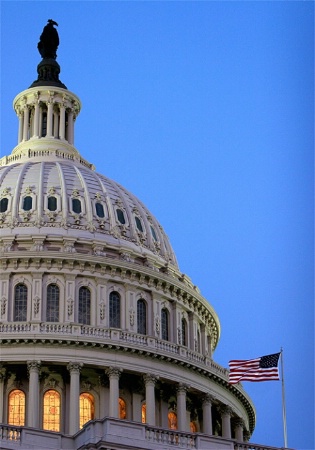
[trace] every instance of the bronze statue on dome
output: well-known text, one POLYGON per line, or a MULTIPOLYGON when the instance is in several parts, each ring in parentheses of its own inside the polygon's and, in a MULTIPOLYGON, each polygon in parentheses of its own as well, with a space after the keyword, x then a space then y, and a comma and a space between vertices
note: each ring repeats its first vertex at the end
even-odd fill
POLYGON ((55 60, 57 56, 56 52, 59 44, 59 38, 57 30, 54 27, 54 25, 59 26, 56 22, 51 19, 49 19, 47 24, 44 28, 42 33, 40 37, 40 40, 37 47, 38 47, 39 52, 43 59, 53 59, 55 60))

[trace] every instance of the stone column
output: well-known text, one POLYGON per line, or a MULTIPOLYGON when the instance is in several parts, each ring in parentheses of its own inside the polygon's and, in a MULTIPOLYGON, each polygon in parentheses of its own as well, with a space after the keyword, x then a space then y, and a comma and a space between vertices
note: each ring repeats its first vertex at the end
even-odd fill
POLYGON ((40 110, 39 103, 37 102, 35 102, 34 107, 34 129, 33 136, 38 138, 39 136, 39 122, 40 110))
POLYGON ((186 406, 186 393, 189 387, 188 386, 181 383, 180 382, 177 388, 177 420, 178 430, 181 431, 188 431, 187 427, 186 406))
POLYGON ((207 434, 211 435, 213 434, 212 423, 212 404, 214 400, 214 398, 211 394, 206 394, 203 400, 202 406, 203 408, 203 432, 207 434))
POLYGON ((69 143, 69 144, 73 145, 74 141, 74 119, 73 110, 68 110, 68 120, 67 135, 67 139, 69 143))
POLYGON ((3 423, 3 416, 4 410, 3 409, 4 403, 4 384, 6 373, 6 369, 1 366, 3 365, 0 365, 0 423, 3 423))
POLYGON ((79 426, 80 420, 80 372, 83 365, 84 364, 80 363, 70 362, 67 367, 67 368, 70 373, 70 393, 69 416, 69 434, 72 435, 79 431, 80 425, 79 426))
POLYGON ((241 418, 237 418, 233 423, 235 432, 235 439, 239 442, 243 442, 244 440, 243 432, 244 428, 244 422, 241 418))
POLYGON ((109 398, 109 413, 110 417, 120 418, 119 417, 119 380, 122 370, 122 369, 114 367, 110 367, 107 369, 105 369, 105 373, 108 375, 109 379, 110 386, 109 387, 110 391, 109 398))
POLYGON ((150 425, 155 425, 155 386, 156 382, 158 379, 158 377, 151 374, 147 374, 143 376, 145 377, 144 378, 146 393, 146 423, 150 425))
POLYGON ((52 137, 52 132, 53 132, 52 128, 53 122, 53 102, 51 97, 48 101, 47 106, 47 128, 46 137, 52 137))
POLYGON ((29 118, 29 110, 27 105, 25 105, 24 110, 23 130, 23 139, 25 142, 28 138, 28 134, 29 118))
POLYGON ((27 365, 29 376, 29 396, 27 408, 27 426, 37 428, 39 428, 39 373, 41 365, 41 361, 28 361, 27 365))
POLYGON ((133 392, 132 395, 132 420, 138 422, 142 422, 142 396, 141 394, 137 392, 133 392))
POLYGON ((220 414, 221 412, 222 426, 222 437, 226 438, 231 439, 231 420, 232 410, 229 406, 223 405, 219 408, 220 414))
POLYGON ((62 104, 60 106, 60 115, 59 132, 59 138, 62 140, 66 139, 65 138, 65 106, 66 105, 62 104))
POLYGON ((59 112, 55 110, 53 113, 53 134, 54 138, 59 138, 59 112))
POLYGON ((24 116, 23 112, 19 112, 18 116, 19 120, 18 138, 18 143, 21 143, 23 139, 24 120, 24 116))

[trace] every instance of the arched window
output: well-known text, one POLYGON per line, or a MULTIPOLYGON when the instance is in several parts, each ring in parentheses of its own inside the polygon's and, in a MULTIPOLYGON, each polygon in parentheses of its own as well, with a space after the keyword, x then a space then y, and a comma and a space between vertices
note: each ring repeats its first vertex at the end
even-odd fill
POLYGON ((186 346, 187 346, 187 323, 185 319, 183 318, 181 322, 181 345, 186 346))
POLYGON ((96 203, 95 204, 96 214, 99 218, 103 218, 105 217, 104 208, 102 204, 98 202, 96 203))
POLYGON ((79 199, 73 198, 72 201, 72 209, 74 213, 79 214, 82 212, 81 201, 79 199))
POLYGON ((60 394, 55 390, 49 390, 45 392, 43 400, 43 429, 46 430, 60 432, 60 394))
POLYGON ((23 391, 15 389, 9 393, 8 404, 8 424, 18 426, 25 426, 25 394, 23 391))
POLYGON ((137 303, 137 333, 145 335, 147 334, 147 309, 145 300, 141 299, 139 299, 137 303))
POLYGON ((15 291, 14 312, 14 321, 26 321, 27 319, 27 288, 24 284, 20 283, 15 286, 15 291))
POLYGON ((121 398, 119 398, 119 418, 122 419, 126 419, 127 414, 126 413, 126 402, 121 398))
POLYGON ((8 207, 8 198, 2 198, 0 201, 0 213, 6 212, 8 207))
POLYGON ((81 287, 79 290, 79 295, 78 316, 78 322, 87 325, 91 324, 90 323, 90 314, 91 298, 91 294, 89 289, 85 287, 81 287))
POLYGON ((142 423, 146 423, 146 404, 143 404, 141 408, 141 419, 142 423))
POLYGON ((47 288, 47 299, 46 314, 46 318, 47 322, 59 322, 59 287, 55 284, 50 284, 47 288))
POLYGON ((177 430, 177 417, 176 413, 175 413, 171 411, 171 412, 168 413, 168 425, 169 429, 176 430, 177 430))
POLYGON ((89 421, 94 419, 94 398, 91 394, 87 393, 82 393, 80 396, 80 430, 83 426, 83 425, 89 421))
POLYGON ((53 196, 49 196, 51 197, 48 197, 48 210, 51 211, 56 211, 57 209, 57 198, 53 196))
POLYGON ((30 211, 32 208, 32 200, 33 200, 31 196, 26 196, 25 198, 24 196, 23 203, 23 210, 26 211, 30 211))
POLYGON ((120 328, 120 296, 118 292, 114 291, 110 293, 109 298, 109 326, 115 328, 120 328))
POLYGON ((124 213, 121 209, 117 209, 116 212, 118 221, 122 224, 124 225, 126 223, 124 213))
POLYGON ((169 338, 169 313, 167 309, 165 308, 164 307, 161 311, 161 338, 164 340, 168 340, 169 338))

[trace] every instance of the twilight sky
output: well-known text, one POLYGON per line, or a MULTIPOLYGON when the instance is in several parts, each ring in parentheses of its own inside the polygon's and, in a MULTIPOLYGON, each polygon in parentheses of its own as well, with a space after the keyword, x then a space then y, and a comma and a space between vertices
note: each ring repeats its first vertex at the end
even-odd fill
MULTIPOLYGON (((31 1, 1 1, 1 136, 0 157, 10 154, 17 143, 18 122, 12 107, 13 98, 37 79, 36 66, 41 61, 36 44, 49 17, 57 22, 60 41, 57 60, 61 66, 60 80, 82 100, 83 108, 76 122, 75 144, 82 156, 95 165, 97 171, 119 182, 143 201, 164 227, 176 252, 181 271, 189 276, 216 310, 221 322, 221 339, 214 355, 215 361, 227 368, 229 359, 247 359, 274 353, 284 347, 284 366, 289 447, 301 450, 314 450, 314 330, 313 249, 314 45, 314 3, 309 1, 31 1)), ((257 409, 257 424, 251 442, 283 447, 281 381, 259 383, 243 382, 257 409)))

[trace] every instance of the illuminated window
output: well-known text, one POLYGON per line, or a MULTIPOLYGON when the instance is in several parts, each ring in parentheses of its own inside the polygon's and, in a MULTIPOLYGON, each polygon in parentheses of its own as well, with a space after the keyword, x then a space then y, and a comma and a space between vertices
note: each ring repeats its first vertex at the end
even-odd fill
POLYGON ((57 391, 53 390, 49 390, 45 392, 43 402, 43 429, 46 430, 60 432, 60 395, 57 391))
POLYGON ((195 422, 190 422, 190 431, 194 433, 197 432, 197 427, 195 422))
POLYGON ((26 321, 27 319, 27 288, 24 284, 20 283, 15 286, 15 292, 14 313, 14 321, 26 321))
POLYGON ((114 291, 110 293, 109 298, 109 326, 112 327, 116 328, 120 328, 120 296, 118 292, 114 291))
POLYGON ((25 198, 24 196, 23 203, 23 210, 26 211, 30 211, 32 208, 32 200, 33 200, 31 196, 26 196, 25 198))
POLYGON ((161 336, 163 340, 168 340, 169 338, 169 314, 167 309, 165 308, 164 307, 161 311, 161 336))
POLYGON ((177 417, 176 413, 172 412, 169 412, 168 415, 168 425, 169 429, 176 430, 177 430, 177 417))
POLYGON ((85 324, 88 325, 90 324, 90 310, 91 298, 91 294, 89 289, 85 287, 81 287, 79 290, 79 310, 78 319, 79 323, 85 324))
POLYGON ((0 201, 0 213, 6 212, 8 207, 8 198, 2 198, 0 201))
POLYGON ((117 209, 116 212, 118 221, 122 224, 124 225, 126 223, 124 214, 122 210, 121 209, 117 209))
POLYGON ((143 404, 141 410, 141 419, 142 423, 146 423, 146 404, 143 404))
POLYGON ((181 324, 181 345, 186 346, 187 346, 187 324, 185 319, 182 319, 181 324))
POLYGON ((137 333, 145 335, 147 334, 146 327, 147 318, 146 317, 147 313, 146 312, 146 304, 145 300, 141 299, 137 301, 137 333))
POLYGON ((80 428, 82 428, 84 424, 88 422, 89 421, 94 419, 94 398, 91 394, 87 393, 82 393, 80 396, 80 428))
POLYGON ((9 396, 8 419, 8 424, 18 426, 25 426, 25 395, 23 391, 19 390, 14 390, 10 392, 9 396))
POLYGON ((55 284, 50 284, 47 288, 47 301, 46 318, 47 322, 58 322, 59 320, 59 287, 55 284))
POLYGON ((122 419, 126 419, 126 402, 121 398, 119 398, 119 418, 122 419))

